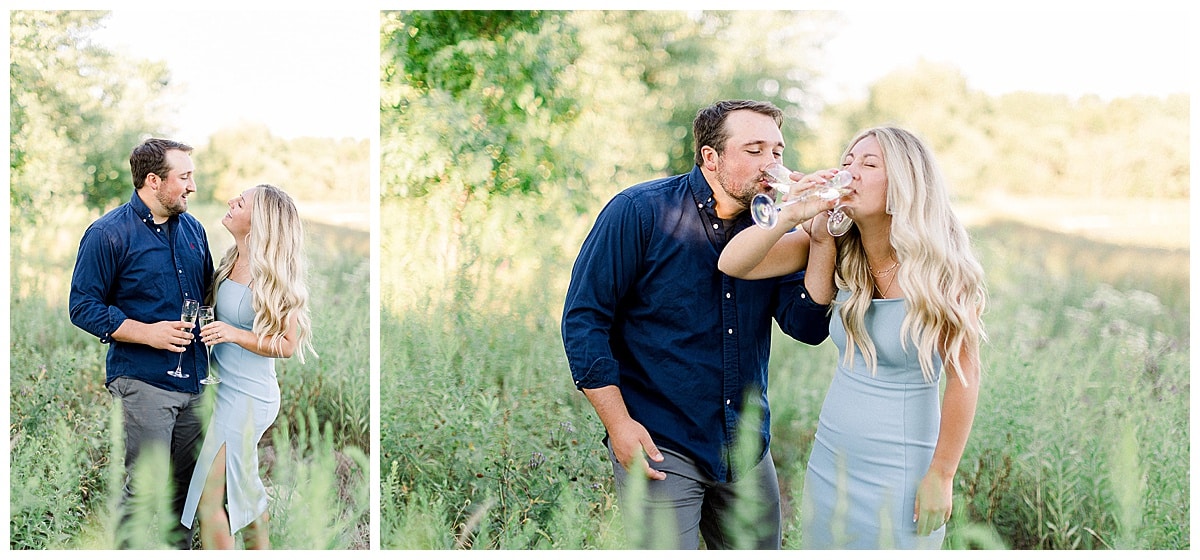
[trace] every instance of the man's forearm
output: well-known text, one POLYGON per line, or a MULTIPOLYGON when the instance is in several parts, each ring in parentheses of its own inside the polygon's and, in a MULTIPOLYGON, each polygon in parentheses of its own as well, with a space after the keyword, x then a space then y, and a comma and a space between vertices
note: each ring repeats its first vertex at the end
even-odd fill
POLYGON ((614 426, 631 419, 618 386, 614 385, 609 385, 593 389, 582 389, 585 395, 596 411, 599 418, 609 433, 613 431, 614 426))
POLYGON ((148 344, 148 325, 139 321, 132 319, 126 318, 116 330, 112 334, 111 338, 116 341, 127 343, 148 344))

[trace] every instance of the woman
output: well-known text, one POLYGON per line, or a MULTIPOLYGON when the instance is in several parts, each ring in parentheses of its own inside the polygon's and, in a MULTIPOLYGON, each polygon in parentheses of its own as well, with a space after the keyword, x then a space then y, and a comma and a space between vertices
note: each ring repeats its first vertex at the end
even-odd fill
POLYGON ((280 393, 274 369, 274 358, 288 358, 298 353, 303 364, 305 350, 313 351, 303 255, 303 232, 299 215, 291 198, 279 188, 265 184, 249 189, 228 202, 229 210, 221 222, 236 240, 215 271, 215 321, 201 328, 201 339, 210 349, 222 382, 217 387, 216 405, 189 488, 181 523, 190 528, 198 513, 202 546, 206 549, 233 549, 233 535, 244 528, 245 549, 269 549, 267 495, 258 471, 257 443, 279 413, 280 393))
POLYGON ((834 304, 829 333, 840 353, 839 364, 821 412, 804 484, 802 545, 808 548, 940 548, 951 512, 953 479, 971 428, 978 397, 980 374, 979 348, 985 337, 981 319, 985 298, 982 268, 970 250, 967 233, 951 208, 945 180, 926 145, 907 130, 881 126, 856 135, 843 156, 842 167, 853 173, 852 192, 842 199, 845 213, 855 222, 850 232, 835 240, 825 230, 823 213, 795 234, 781 234, 817 212, 790 207, 780 214, 781 227, 771 230, 750 228, 729 243, 721 257, 721 269, 730 275, 753 278, 793 272, 807 266, 806 287, 813 302, 834 304), (943 372, 948 374, 940 411, 938 385, 943 372))

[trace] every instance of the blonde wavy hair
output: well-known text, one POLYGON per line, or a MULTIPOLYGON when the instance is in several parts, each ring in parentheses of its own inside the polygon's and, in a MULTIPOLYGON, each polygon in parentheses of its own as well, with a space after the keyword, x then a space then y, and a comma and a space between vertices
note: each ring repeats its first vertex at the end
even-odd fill
MULTIPOLYGON (((972 252, 967 231, 952 210, 946 181, 928 147, 912 133, 895 127, 876 127, 861 132, 848 144, 842 158, 863 138, 874 135, 882 151, 887 178, 886 211, 892 216, 890 242, 900 266, 895 280, 905 297, 906 315, 900 332, 903 348, 915 341, 924 378, 928 382, 934 382, 933 352, 941 352, 943 368, 955 372, 962 383, 967 384, 959 359, 963 348, 977 348, 987 339, 981 318, 986 301, 983 269, 972 252)), ((858 227, 854 227, 849 233, 837 240, 837 286, 849 292, 839 311, 848 337, 845 364, 851 366, 856 346, 860 350, 874 375, 877 364, 875 347, 865 328, 865 313, 872 302, 873 282, 858 227)))
MULTIPOLYGON (((306 262, 303 251, 304 235, 302 224, 294 202, 286 192, 272 185, 262 184, 254 188, 249 233, 247 242, 251 279, 252 306, 255 314, 252 330, 257 336, 259 345, 269 336, 274 337, 267 347, 274 355, 280 355, 282 342, 292 318, 296 319, 298 337, 295 352, 303 363, 306 350, 318 356, 311 342, 312 330, 308 302, 309 296, 306 284, 306 262)), ((213 289, 228 277, 239 256, 238 246, 234 244, 225 254, 217 267, 213 289)))

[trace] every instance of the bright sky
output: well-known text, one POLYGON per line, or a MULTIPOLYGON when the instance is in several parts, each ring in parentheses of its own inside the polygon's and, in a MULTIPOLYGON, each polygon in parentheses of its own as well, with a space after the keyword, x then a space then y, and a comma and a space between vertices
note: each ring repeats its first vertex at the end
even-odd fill
MULTIPOLYGON (((1107 99, 1136 94, 1160 95, 1190 91, 1193 59, 1191 38, 1196 16, 1181 11, 1176 13, 1090 9, 1050 11, 1029 9, 997 11, 936 9, 937 3, 916 2, 928 10, 891 11, 864 2, 850 2, 853 11, 842 11, 847 23, 827 46, 824 82, 814 86, 829 101, 866 95, 866 86, 894 69, 913 65, 920 59, 953 65, 966 76, 969 86, 993 95, 1020 90, 1077 95, 1095 93, 1107 99)), ((157 12, 140 9, 115 9, 105 29, 94 36, 105 45, 145 58, 165 60, 177 81, 186 88, 177 122, 180 136, 196 142, 221 127, 248 120, 264 123, 279 137, 320 136, 371 138, 377 125, 378 11, 359 1, 354 11, 277 10, 269 11, 228 11, 229 2, 221 2, 224 11, 157 12), (138 29, 157 29, 144 41, 137 41, 138 29)), ((799 2, 796 7, 827 8, 799 2)))
POLYGON ((113 50, 146 59, 166 61, 175 82, 184 87, 176 122, 178 137, 199 145, 214 131, 245 121, 265 123, 274 135, 286 138, 305 136, 366 139, 373 137, 378 122, 379 12, 370 10, 314 11, 149 11, 141 9, 115 9, 106 21, 106 28, 93 34, 93 39, 113 50))
POLYGON ((1086 8, 1070 11, 1008 10, 864 11, 842 12, 847 23, 843 31, 827 44, 827 75, 831 82, 821 91, 832 97, 866 95, 866 86, 896 68, 912 66, 920 59, 953 65, 966 76, 970 88, 996 95, 1020 90, 1071 95, 1097 94, 1106 99, 1141 94, 1160 95, 1190 91, 1194 62, 1191 38, 1196 17, 1186 12, 1113 11, 1086 8))

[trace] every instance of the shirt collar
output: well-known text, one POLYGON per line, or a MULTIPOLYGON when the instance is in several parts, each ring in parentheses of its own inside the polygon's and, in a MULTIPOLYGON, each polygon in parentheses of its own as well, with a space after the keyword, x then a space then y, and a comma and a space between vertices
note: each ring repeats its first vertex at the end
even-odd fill
POLYGON ((713 209, 715 202, 713 195, 713 191, 704 175, 700 166, 696 165, 689 175, 689 180, 690 186, 694 199, 699 207, 713 209))
MULTIPOLYGON (((152 212, 144 202, 138 195, 138 192, 135 188, 130 200, 130 205, 140 220, 149 227, 154 227, 158 225, 154 223, 154 217, 152 212)), ((168 224, 176 220, 178 216, 171 216, 163 224, 168 224)))
MULTIPOLYGON (((690 187, 697 207, 709 214, 714 219, 718 219, 715 210, 715 201, 712 189, 699 166, 694 166, 689 178, 690 187)), ((740 230, 746 224, 751 222, 750 213, 746 210, 729 219, 729 223, 735 226, 735 232, 740 230)))

